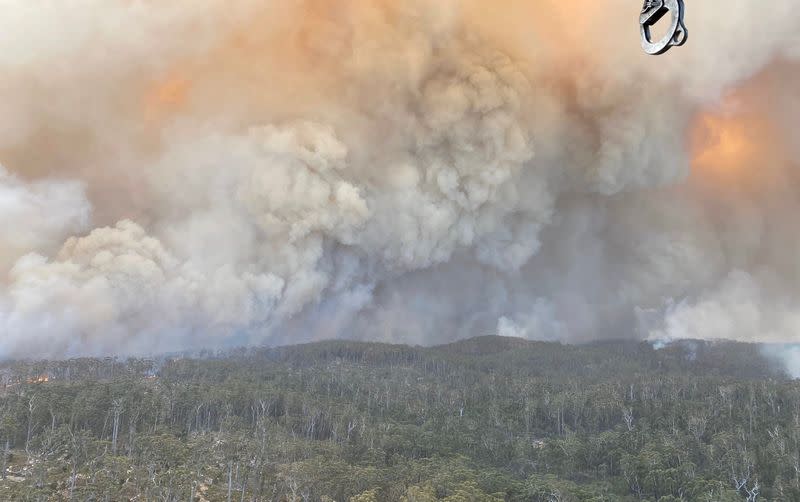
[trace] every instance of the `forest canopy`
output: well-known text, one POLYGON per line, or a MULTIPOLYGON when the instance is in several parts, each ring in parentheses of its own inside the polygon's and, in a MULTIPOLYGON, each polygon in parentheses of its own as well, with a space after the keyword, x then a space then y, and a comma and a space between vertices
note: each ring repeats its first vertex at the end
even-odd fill
POLYGON ((758 344, 682 341, 657 349, 645 342, 608 342, 577 346, 495 337, 482 337, 431 348, 344 341, 141 359, 87 358, 62 361, 16 361, 1 365, 0 446, 5 446, 0 493, 1 500, 324 501, 551 501, 800 500, 800 384, 780 372, 758 344))

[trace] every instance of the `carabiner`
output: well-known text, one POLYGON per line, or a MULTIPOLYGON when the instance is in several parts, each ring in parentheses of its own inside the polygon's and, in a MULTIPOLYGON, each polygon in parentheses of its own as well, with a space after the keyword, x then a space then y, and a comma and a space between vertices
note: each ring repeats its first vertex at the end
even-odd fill
POLYGON ((645 0, 640 19, 641 44, 643 49, 647 54, 656 55, 662 54, 674 46, 682 46, 686 41, 689 35, 684 23, 685 8, 684 0, 645 0), (654 43, 651 39, 651 27, 658 23, 667 12, 671 13, 671 24, 669 30, 660 41, 654 43))

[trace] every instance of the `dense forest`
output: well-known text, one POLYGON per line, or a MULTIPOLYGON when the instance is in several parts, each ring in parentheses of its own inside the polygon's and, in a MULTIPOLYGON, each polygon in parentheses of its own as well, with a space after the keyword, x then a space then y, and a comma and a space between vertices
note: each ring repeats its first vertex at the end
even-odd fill
POLYGON ((483 337, 430 348, 338 341, 288 347, 248 349, 148 359, 77 359, 65 361, 7 362, 0 366, 0 450, 2 454, 0 500, 149 501, 336 501, 473 502, 508 501, 678 501, 800 500, 800 383, 788 378, 752 344, 680 342, 656 350, 650 343, 612 342, 575 346, 493 337, 483 337))

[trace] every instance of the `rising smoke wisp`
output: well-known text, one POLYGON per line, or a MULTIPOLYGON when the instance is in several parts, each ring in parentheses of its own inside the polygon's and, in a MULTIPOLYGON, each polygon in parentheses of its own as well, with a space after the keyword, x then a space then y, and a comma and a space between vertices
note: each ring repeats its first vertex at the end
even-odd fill
POLYGON ((709 1, 691 3, 692 42, 668 56, 654 59, 639 52, 635 4, 620 0, 590 2, 454 0, 259 0, 170 2, 89 0, 69 2, 10 0, 0 17, 0 48, 0 76, 0 357, 135 353, 254 343, 276 344, 339 337, 428 344, 487 332, 572 341, 611 337, 710 338, 795 342, 800 336, 800 236, 794 222, 800 208, 797 118, 800 114, 800 41, 794 0, 727 2, 723 16, 709 1))

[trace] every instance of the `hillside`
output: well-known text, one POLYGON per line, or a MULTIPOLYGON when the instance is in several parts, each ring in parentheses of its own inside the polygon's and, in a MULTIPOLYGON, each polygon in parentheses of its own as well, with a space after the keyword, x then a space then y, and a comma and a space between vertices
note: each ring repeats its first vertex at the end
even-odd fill
POLYGON ((781 374, 758 346, 726 342, 679 342, 656 351, 649 343, 619 341, 577 346, 495 337, 481 337, 430 348, 345 341, 145 359, 78 359, 66 361, 8 362, 2 365, 3 391, 0 400, 0 438, 8 447, 0 493, 1 500, 127 500, 402 501, 743 500, 797 500, 800 496, 797 462, 800 452, 800 384, 781 374))

